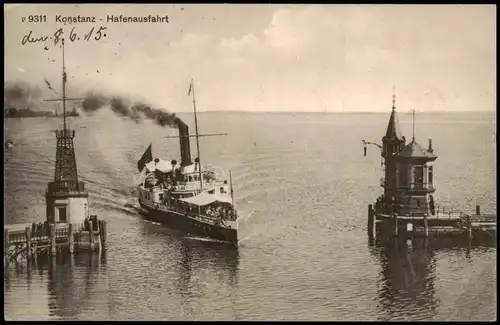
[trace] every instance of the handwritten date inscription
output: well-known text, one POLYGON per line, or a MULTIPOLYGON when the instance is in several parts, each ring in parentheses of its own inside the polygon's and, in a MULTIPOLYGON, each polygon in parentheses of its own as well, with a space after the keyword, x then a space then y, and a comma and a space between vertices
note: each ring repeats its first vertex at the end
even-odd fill
MULTIPOLYGON (((99 26, 101 27, 93 27, 80 34, 75 30, 74 26, 69 33, 69 37, 68 37, 71 42, 82 40, 87 42, 93 40, 98 41, 102 39, 107 37, 106 32, 107 27, 99 26)), ((34 36, 32 29, 27 34, 23 36, 21 43, 25 45, 29 43, 43 43, 49 41, 53 41, 54 47, 58 44, 64 36, 65 32, 64 32, 63 28, 59 28, 58 30, 51 35, 49 35, 38 37, 34 36)))

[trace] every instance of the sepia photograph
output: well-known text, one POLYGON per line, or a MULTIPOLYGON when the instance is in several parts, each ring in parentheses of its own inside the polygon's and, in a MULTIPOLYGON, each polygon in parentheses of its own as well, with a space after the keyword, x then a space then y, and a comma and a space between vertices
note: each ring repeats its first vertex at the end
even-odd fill
POLYGON ((4 319, 12 321, 497 321, 496 59, 496 5, 283 4, 136 4, 4 4, 4 319))

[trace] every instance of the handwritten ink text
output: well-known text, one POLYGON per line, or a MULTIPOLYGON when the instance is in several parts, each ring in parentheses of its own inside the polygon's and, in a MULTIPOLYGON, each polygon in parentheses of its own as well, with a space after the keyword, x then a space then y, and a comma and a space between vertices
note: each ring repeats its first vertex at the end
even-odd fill
MULTIPOLYGON (((72 42, 80 41, 80 40, 88 42, 91 41, 98 41, 107 37, 106 31, 108 27, 100 26, 93 26, 93 27, 77 31, 76 27, 72 27, 68 35, 67 39, 72 42)), ((65 35, 65 32, 63 28, 60 28, 52 34, 40 36, 34 36, 31 29, 27 34, 23 36, 21 43, 23 45, 30 43, 43 43, 49 40, 53 41, 54 46, 58 45, 58 44, 65 35)))

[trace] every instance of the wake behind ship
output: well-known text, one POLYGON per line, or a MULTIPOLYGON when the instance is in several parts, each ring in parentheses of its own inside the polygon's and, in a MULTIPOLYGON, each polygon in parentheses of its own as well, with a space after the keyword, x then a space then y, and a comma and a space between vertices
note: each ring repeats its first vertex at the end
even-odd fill
POLYGON ((142 182, 138 187, 138 199, 142 212, 148 219, 180 229, 193 234, 218 240, 238 246, 238 218, 233 199, 233 192, 230 172, 229 182, 221 176, 225 176, 222 170, 212 166, 202 166, 199 157, 199 145, 198 138, 202 136, 211 136, 217 134, 198 135, 196 108, 193 83, 191 83, 188 94, 193 94, 193 100, 198 157, 193 163, 191 159, 189 127, 179 118, 175 116, 175 123, 179 131, 181 160, 165 160, 158 158, 153 159, 151 143, 138 162, 138 168, 140 172, 145 171, 145 176, 142 182))

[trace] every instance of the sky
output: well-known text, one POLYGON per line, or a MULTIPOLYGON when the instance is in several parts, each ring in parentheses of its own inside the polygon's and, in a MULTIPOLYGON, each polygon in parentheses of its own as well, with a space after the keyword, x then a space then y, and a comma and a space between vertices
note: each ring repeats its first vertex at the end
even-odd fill
POLYGON ((188 91, 190 79, 194 80, 198 111, 258 111, 348 112, 353 111, 386 112, 391 110, 393 89, 395 89, 398 110, 427 112, 438 111, 496 111, 496 9, 494 5, 271 5, 267 4, 95 5, 54 4, 48 5, 12 4, 5 6, 4 30, 5 34, 5 82, 24 80, 45 88, 44 79, 48 79, 55 89, 60 89, 62 58, 60 46, 55 46, 52 41, 21 44, 22 38, 32 30, 32 39, 52 35, 62 27, 66 36, 66 64, 68 76, 68 96, 75 96, 85 91, 94 90, 109 94, 123 94, 173 112, 187 112, 193 110, 188 91), (107 15, 126 16, 168 15, 169 23, 106 23, 107 15), (95 23, 62 24, 56 22, 56 15, 97 17, 95 23), (94 28, 94 33, 102 26, 106 28, 100 40, 84 41, 82 36, 94 28), (47 23, 28 23, 29 15, 46 15, 47 23), (68 40, 72 28, 79 39, 72 42, 68 40))

